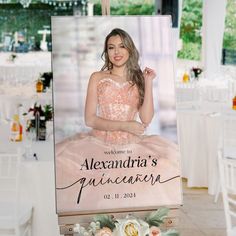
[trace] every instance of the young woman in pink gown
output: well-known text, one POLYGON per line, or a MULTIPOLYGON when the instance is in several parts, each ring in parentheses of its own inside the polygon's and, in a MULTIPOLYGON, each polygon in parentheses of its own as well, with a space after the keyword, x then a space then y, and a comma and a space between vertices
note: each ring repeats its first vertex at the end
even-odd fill
POLYGON ((57 212, 89 211, 118 209, 130 207, 135 208, 154 208, 152 206, 181 204, 179 157, 177 145, 157 135, 148 136, 143 134, 154 116, 153 95, 153 79, 157 76, 152 69, 146 67, 142 73, 138 64, 139 54, 130 36, 124 31, 120 29, 115 29, 106 37, 103 55, 105 63, 101 71, 92 73, 88 86, 85 109, 85 124, 93 129, 89 134, 78 134, 56 145, 56 176, 57 198, 57 212), (140 121, 136 120, 138 115, 140 121))

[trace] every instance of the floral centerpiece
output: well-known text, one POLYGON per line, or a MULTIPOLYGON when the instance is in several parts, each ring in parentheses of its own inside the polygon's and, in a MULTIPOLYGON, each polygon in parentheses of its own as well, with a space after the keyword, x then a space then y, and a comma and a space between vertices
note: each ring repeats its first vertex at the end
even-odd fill
POLYGON ((31 131, 29 130, 34 129, 36 128, 36 124, 35 119, 37 113, 39 116, 40 117, 45 117, 45 122, 47 121, 51 121, 53 118, 53 110, 52 105, 48 104, 47 104, 42 107, 41 104, 34 103, 34 106, 30 108, 29 108, 28 112, 23 114, 25 117, 26 115, 28 120, 27 123, 26 131, 31 131))
POLYGON ((51 80, 53 79, 53 75, 52 72, 44 72, 42 75, 41 73, 39 78, 42 80, 43 86, 43 92, 46 92, 46 89, 50 87, 51 80))
POLYGON ((179 236, 179 233, 174 229, 170 229, 166 231, 162 230, 161 227, 168 214, 169 210, 168 208, 161 208, 156 211, 146 216, 144 220, 138 218, 131 215, 129 215, 124 219, 116 219, 112 216, 108 215, 99 215, 95 216, 93 220, 87 229, 78 224, 75 225, 74 232, 81 236, 179 236))
POLYGON ((198 79, 200 74, 202 73, 202 69, 197 67, 193 67, 192 70, 194 74, 194 78, 197 79, 198 79))

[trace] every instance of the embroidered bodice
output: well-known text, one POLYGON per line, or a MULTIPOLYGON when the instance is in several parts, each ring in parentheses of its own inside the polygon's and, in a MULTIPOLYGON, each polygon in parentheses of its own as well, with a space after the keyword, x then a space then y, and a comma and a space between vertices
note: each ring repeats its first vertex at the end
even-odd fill
MULTIPOLYGON (((98 105, 98 109, 97 113, 99 117, 110 120, 119 121, 128 121, 135 120, 138 111, 139 95, 138 89, 136 85, 133 85, 129 82, 119 83, 109 78, 104 78, 99 81, 97 88, 98 105)), ((129 133, 120 131, 105 131, 93 130, 93 135, 97 137, 107 143, 114 144, 125 144, 135 140, 135 136, 129 133)))

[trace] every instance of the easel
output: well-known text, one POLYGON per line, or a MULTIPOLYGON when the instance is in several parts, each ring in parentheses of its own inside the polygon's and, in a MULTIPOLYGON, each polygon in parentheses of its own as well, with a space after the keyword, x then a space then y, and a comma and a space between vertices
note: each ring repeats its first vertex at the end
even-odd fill
POLYGON ((102 15, 110 15, 110 0, 101 0, 102 11, 102 15))
MULTIPOLYGON (((88 226, 91 221, 91 218, 95 215, 100 213, 98 212, 93 212, 93 213, 89 215, 84 213, 76 214, 58 214, 58 223, 60 227, 60 234, 66 236, 73 236, 77 233, 75 229, 76 225, 76 223, 80 223, 81 226, 88 226)), ((139 211, 131 211, 125 210, 118 212, 115 213, 111 211, 103 212, 103 214, 113 215, 116 219, 121 219, 130 214, 134 215, 142 219, 143 218, 149 213, 153 211, 157 210, 157 208, 152 208, 148 209, 147 208, 143 209, 139 209, 139 211)), ((164 225, 165 228, 175 228, 178 224, 179 206, 170 206, 170 211, 168 216, 165 220, 164 225)), ((101 0, 102 10, 102 16, 106 16, 110 15, 110 0, 101 0)))

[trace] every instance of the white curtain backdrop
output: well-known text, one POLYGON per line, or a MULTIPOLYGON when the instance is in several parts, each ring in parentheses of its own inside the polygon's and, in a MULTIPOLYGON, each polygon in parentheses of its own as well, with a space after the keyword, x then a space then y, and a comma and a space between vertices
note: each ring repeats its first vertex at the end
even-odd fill
POLYGON ((204 0, 203 3, 203 26, 202 37, 203 41, 202 50, 202 57, 204 73, 206 78, 212 78, 220 72, 221 58, 223 42, 224 27, 225 21, 226 8, 226 4, 227 0, 204 0))

